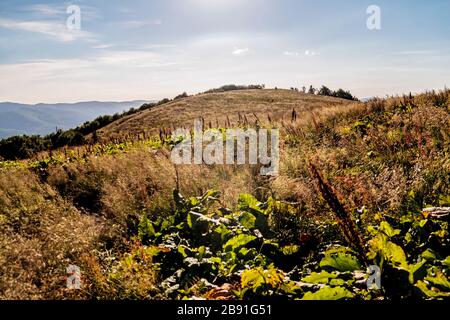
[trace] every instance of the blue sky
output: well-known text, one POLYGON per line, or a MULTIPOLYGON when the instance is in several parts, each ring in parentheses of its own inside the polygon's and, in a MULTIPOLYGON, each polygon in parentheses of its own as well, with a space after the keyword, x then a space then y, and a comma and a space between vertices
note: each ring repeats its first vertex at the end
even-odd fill
POLYGON ((202 0, 146 0, 39 1, 1 0, 0 5, 0 101, 9 101, 31 103, 42 102, 71 102, 85 100, 115 101, 172 97, 181 92, 195 93, 225 84, 252 84, 263 83, 270 87, 294 87, 327 85, 332 88, 344 87, 360 97, 380 96, 442 88, 450 83, 450 0, 419 1, 397 0, 202 0), (66 10, 69 5, 78 5, 81 10, 81 30, 69 30, 66 26, 67 15, 66 10), (369 5, 378 5, 381 10, 381 30, 369 30, 365 24, 369 16, 366 11, 369 5))

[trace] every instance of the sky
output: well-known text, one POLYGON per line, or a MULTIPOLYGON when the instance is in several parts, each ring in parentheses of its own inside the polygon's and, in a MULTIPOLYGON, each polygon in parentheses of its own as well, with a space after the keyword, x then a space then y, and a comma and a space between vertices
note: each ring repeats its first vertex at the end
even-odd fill
POLYGON ((284 88, 325 85, 333 89, 342 87, 361 98, 423 91, 430 89, 442 89, 450 83, 450 0, 421 1, 399 0, 125 0, 56 1, 0 0, 0 101, 28 103, 48 103, 96 100, 103 101, 154 100, 173 97, 184 91, 193 94, 226 84, 264 84, 268 87, 284 88), (367 11, 373 4, 381 10, 378 17, 367 11), (368 28, 367 20, 379 22, 380 28, 368 28), (80 9, 79 20, 70 9, 76 6, 80 9))

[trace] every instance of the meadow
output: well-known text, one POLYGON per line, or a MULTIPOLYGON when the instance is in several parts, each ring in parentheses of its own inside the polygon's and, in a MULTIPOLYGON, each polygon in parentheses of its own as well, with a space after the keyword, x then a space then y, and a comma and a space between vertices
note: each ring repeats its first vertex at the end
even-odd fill
POLYGON ((86 137, 87 144, 42 152, 28 159, 0 161, 0 299, 252 299, 261 297, 314 300, 347 299, 370 300, 423 299, 448 299, 450 295, 450 239, 449 235, 450 179, 450 90, 358 102, 279 89, 275 90, 243 90, 208 93, 180 98, 120 118, 86 137), (171 132, 177 128, 187 128, 200 117, 208 128, 281 128, 280 173, 273 177, 260 176, 258 165, 175 165, 170 161, 171 132), (66 288, 66 267, 71 264, 81 267, 81 291, 66 288), (370 266, 378 266, 381 272, 381 289, 367 288, 370 266))

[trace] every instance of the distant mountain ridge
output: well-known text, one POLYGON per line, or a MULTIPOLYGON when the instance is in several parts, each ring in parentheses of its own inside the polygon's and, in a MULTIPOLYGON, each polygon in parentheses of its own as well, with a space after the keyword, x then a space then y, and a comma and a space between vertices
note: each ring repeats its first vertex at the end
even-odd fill
POLYGON ((32 105, 9 102, 4 102, 0 103, 0 139, 16 135, 45 135, 55 131, 57 129, 66 129, 73 128, 102 115, 111 115, 139 107, 145 103, 152 102, 143 100, 134 100, 136 101, 108 102, 92 101, 72 103, 61 103, 51 104, 41 103, 32 105))

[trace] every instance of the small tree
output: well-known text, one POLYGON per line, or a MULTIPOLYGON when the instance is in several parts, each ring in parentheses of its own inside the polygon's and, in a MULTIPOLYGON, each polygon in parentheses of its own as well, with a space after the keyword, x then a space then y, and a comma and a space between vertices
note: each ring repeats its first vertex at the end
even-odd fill
POLYGON ((316 92, 316 90, 311 84, 310 87, 308 91, 309 94, 313 94, 313 96, 316 92))
POLYGON ((183 93, 175 97, 174 100, 177 100, 181 99, 189 97, 187 96, 189 95, 185 92, 183 92, 183 93))
POLYGON ((322 86, 320 90, 318 92, 319 95, 326 96, 332 96, 333 94, 332 90, 325 86, 322 86))
POLYGON ((352 95, 349 91, 346 91, 342 89, 339 89, 333 93, 333 96, 339 98, 349 100, 358 100, 357 98, 352 95))

